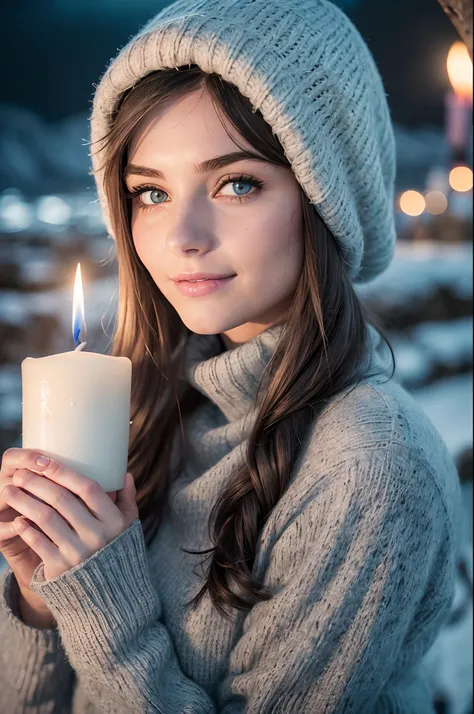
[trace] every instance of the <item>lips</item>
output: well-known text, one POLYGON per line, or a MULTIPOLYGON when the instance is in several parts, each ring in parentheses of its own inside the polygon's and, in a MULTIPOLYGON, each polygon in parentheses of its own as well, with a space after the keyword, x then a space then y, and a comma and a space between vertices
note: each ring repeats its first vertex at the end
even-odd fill
POLYGON ((191 297, 198 297, 208 295, 219 289, 223 289, 234 280, 235 275, 226 278, 212 279, 205 279, 201 281, 193 282, 186 280, 174 281, 177 290, 184 295, 191 297))
POLYGON ((177 281, 180 282, 187 282, 191 283, 204 282, 210 280, 221 280, 231 276, 221 276, 223 277, 215 278, 210 278, 190 279, 177 281))
POLYGON ((204 280, 215 280, 226 279, 233 276, 233 274, 224 274, 226 275, 219 274, 199 272, 194 273, 181 273, 177 275, 172 278, 175 282, 194 282, 204 280))

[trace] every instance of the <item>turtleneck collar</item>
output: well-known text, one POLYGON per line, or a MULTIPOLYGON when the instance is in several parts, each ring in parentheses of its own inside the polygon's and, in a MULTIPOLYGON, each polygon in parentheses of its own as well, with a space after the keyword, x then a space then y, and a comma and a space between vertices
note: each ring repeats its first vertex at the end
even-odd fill
POLYGON ((184 378, 199 391, 210 399, 222 412, 230 423, 248 415, 254 405, 258 384, 262 377, 265 368, 271 358, 283 328, 282 323, 270 327, 250 340, 227 351, 219 335, 201 335, 193 332, 186 343, 184 366, 184 378))
MULTIPOLYGON (((252 339, 227 351, 219 335, 201 335, 193 332, 186 343, 184 361, 184 378, 200 392, 209 398, 222 412, 228 421, 232 422, 247 416, 254 406, 258 383, 262 378, 264 370, 271 358, 283 329, 282 323, 270 327, 252 339)), ((371 374, 383 370, 386 376, 386 371, 390 366, 387 361, 388 349, 377 331, 369 324, 369 336, 367 356, 363 371, 371 374)))

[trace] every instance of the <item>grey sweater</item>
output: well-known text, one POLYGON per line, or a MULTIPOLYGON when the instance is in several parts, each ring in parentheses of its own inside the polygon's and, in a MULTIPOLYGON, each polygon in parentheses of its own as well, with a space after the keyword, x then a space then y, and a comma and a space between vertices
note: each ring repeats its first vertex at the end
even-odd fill
MULTIPOLYGON (((183 553, 179 546, 194 550, 212 547, 207 530, 209 512, 221 489, 241 459, 252 418, 256 384, 274 349, 280 328, 276 326, 231 351, 223 351, 219 337, 192 335, 187 354, 185 377, 209 398, 185 424, 192 448, 186 468, 172 486, 165 519, 149 551, 145 549, 140 520, 82 564, 47 582, 39 565, 31 583, 52 611, 59 629, 42 631, 25 625, 18 616, 18 586, 9 568, 0 582, 0 714, 36 713, 115 714, 195 714, 384 713, 423 714, 434 711, 423 671, 423 657, 447 617, 453 596, 460 490, 456 469, 445 445, 420 408, 394 378, 385 383, 388 371, 338 395, 326 406, 302 448, 288 488, 269 517, 259 537, 254 572, 275 596, 226 622, 206 597, 196 611, 180 609, 201 587, 199 556, 183 553)), ((371 327, 371 371, 388 363, 384 345, 371 327)))

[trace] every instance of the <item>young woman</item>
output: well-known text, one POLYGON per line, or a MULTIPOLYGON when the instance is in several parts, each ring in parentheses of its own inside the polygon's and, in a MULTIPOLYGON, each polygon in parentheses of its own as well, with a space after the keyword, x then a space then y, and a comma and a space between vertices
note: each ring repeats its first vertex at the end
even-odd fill
POLYGON ((7 450, 2 463, 3 551, 9 563, 2 590, 0 701, 4 712, 235 714, 433 712, 422 659, 448 615, 453 593, 458 476, 444 443, 415 402, 393 378, 393 355, 357 298, 353 285, 381 273, 392 259, 394 245, 393 202, 395 155, 391 122, 381 79, 366 45, 346 16, 329 2, 181 0, 160 12, 116 57, 97 88, 92 115, 92 162, 105 220, 116 241, 120 300, 112 354, 129 356, 133 364, 129 470, 124 490, 110 495, 58 462, 37 465, 38 451, 7 450))

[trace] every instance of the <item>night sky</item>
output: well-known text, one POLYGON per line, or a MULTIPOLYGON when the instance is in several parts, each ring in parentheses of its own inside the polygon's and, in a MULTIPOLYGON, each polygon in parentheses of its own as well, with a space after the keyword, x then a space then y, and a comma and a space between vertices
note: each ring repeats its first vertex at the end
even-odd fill
MULTIPOLYGON (((0 101, 16 104, 35 111, 45 120, 54 121, 71 114, 89 111, 94 87, 109 61, 128 40, 160 7, 159 0, 25 0, 6 4, 3 8, 0 35, 0 53, 2 72, 2 92, 0 101)), ((358 27, 373 54, 384 81, 394 121, 410 127, 429 125, 441 127, 443 123, 443 97, 448 85, 445 63, 450 45, 459 37, 436 0, 346 0, 339 3, 358 27)))

